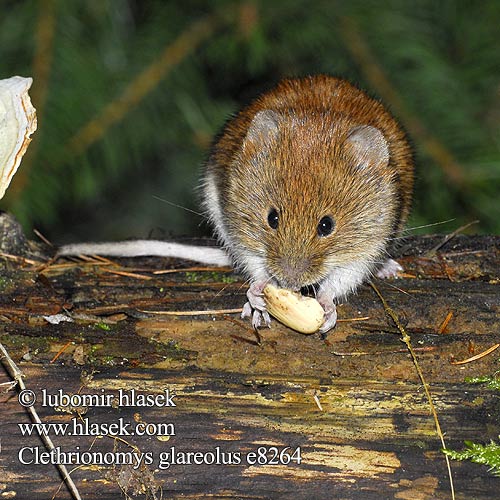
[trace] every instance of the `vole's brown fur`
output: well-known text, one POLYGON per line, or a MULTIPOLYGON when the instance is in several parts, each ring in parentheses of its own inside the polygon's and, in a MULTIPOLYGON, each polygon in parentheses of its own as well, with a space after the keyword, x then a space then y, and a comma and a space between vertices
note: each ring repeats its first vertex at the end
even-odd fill
MULTIPOLYGON (((401 231, 409 212, 413 182, 412 154, 404 133, 396 121, 380 103, 346 81, 321 75, 306 78, 285 80, 272 90, 259 97, 227 123, 213 149, 206 168, 205 187, 205 204, 221 239, 234 259, 258 286, 251 293, 254 299, 259 295, 263 284, 272 279, 284 287, 297 289, 306 285, 319 284, 320 302, 327 305, 352 291, 386 259, 387 248, 392 238, 401 231), (326 236, 318 234, 318 222, 325 216, 331 217, 336 225, 334 231, 326 236), (278 228, 271 228, 267 217, 274 208, 279 216, 278 228)), ((255 307, 249 294, 251 308, 262 310, 261 304, 255 307)))
MULTIPOLYGON (((285 288, 297 289, 312 284, 326 314, 321 331, 328 331, 336 322, 336 302, 351 292, 375 271, 382 276, 393 275, 401 266, 390 260, 377 271, 387 258, 387 250, 392 238, 400 232, 409 213, 413 180, 412 154, 404 133, 390 114, 381 104, 344 80, 321 75, 300 79, 286 80, 258 98, 228 122, 214 145, 206 166, 203 186, 204 206, 233 262, 250 277, 249 302, 243 307, 243 316, 253 315, 253 326, 270 321, 262 295, 263 288, 270 280, 285 288)), ((181 256, 204 262, 228 264, 225 254, 206 256, 202 249, 177 246, 163 242, 138 241, 130 245, 118 244, 74 245, 61 249, 61 255, 86 252, 113 255, 152 255, 181 256)))

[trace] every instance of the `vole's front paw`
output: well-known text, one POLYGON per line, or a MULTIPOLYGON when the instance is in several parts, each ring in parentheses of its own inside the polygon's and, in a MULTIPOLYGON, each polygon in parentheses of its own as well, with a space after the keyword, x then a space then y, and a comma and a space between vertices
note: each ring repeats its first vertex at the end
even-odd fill
POLYGON ((324 310, 324 321, 322 325, 319 330, 320 333, 325 333, 334 328, 336 324, 337 320, 337 316, 336 305, 331 300, 324 302, 320 299, 319 301, 324 310))
POLYGON ((267 311, 265 301, 263 295, 263 290, 267 282, 253 282, 247 292, 248 302, 245 303, 242 310, 241 317, 243 318, 252 317, 252 325, 254 328, 258 328, 264 324, 264 325, 269 327, 271 323, 270 315, 267 311))
POLYGON ((397 277, 398 272, 403 271, 403 267, 396 261, 392 259, 388 259, 380 269, 376 273, 376 277, 383 279, 389 278, 393 278, 397 277))

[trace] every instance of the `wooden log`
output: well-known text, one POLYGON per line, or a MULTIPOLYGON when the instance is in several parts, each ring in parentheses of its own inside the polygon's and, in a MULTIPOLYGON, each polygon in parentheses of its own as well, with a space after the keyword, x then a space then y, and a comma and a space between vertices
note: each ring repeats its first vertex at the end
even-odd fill
MULTIPOLYGON (((244 304, 246 285, 230 270, 193 268, 189 263, 163 259, 61 259, 48 264, 40 250, 19 257, 3 256, 0 260, 0 340, 25 374, 25 383, 37 398, 35 406, 44 423, 69 424, 63 435, 51 434, 60 455, 50 457, 38 437, 21 434, 30 420, 15 391, 0 393, 0 498, 51 498, 61 483, 52 461, 75 458, 81 463, 71 474, 83 498, 116 499, 124 492, 134 498, 265 498, 426 499, 451 498, 445 460, 419 376, 397 329, 384 312, 379 298, 368 285, 338 309, 340 322, 327 338, 298 334, 275 322, 257 334, 235 314, 168 315, 164 312, 234 309, 244 304), (74 396, 95 396, 86 406, 74 396), (111 428, 118 436, 95 436, 111 428), (61 395, 72 396, 71 401, 53 399, 61 395), (135 431, 152 435, 126 435, 135 431)), ((498 312, 499 238, 458 236, 432 252, 443 236, 409 238, 399 252, 406 274, 399 280, 376 281, 376 285, 406 326, 430 389, 448 447, 462 449, 464 440, 487 442, 500 434, 498 394, 480 385, 465 384, 464 377, 492 374, 498 369, 498 350, 475 362, 453 365, 500 342, 498 312)), ((483 465, 451 462, 457 498, 491 499, 497 496, 500 483, 483 465)), ((64 485, 55 498, 71 498, 64 485)), ((10 380, 3 372, 0 383, 10 380)))

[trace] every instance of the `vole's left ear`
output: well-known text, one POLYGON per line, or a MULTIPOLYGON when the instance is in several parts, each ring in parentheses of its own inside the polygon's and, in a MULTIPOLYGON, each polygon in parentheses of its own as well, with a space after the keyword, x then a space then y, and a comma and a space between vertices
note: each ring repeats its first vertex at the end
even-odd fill
POLYGON ((372 126, 363 125, 352 128, 349 132, 344 144, 344 150, 347 155, 352 158, 354 163, 357 168, 382 168, 387 166, 389 162, 389 150, 387 141, 379 129, 372 126))
POLYGON ((251 148, 258 151, 267 151, 272 143, 278 138, 279 132, 280 115, 276 112, 269 109, 264 109, 255 114, 250 124, 245 138, 243 142, 243 149, 251 148))

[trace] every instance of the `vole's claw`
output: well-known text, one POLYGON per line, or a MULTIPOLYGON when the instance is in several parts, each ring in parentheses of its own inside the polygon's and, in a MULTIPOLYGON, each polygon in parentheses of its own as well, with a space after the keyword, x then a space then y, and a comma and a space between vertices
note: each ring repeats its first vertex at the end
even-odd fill
POLYGON ((325 333, 334 328, 337 323, 337 307, 333 301, 333 299, 325 298, 324 299, 320 297, 319 302, 321 306, 325 312, 325 319, 319 330, 321 333, 325 333))
POLYGON ((257 329, 264 325, 268 327, 270 327, 271 320, 268 312, 264 310, 265 311, 254 310, 252 316, 252 324, 253 328, 257 329))
POLYGON ((325 320, 319 329, 320 333, 325 333, 332 329, 337 323, 337 309, 334 307, 332 311, 326 312, 325 310, 325 320))
POLYGON ((263 310, 265 311, 262 311, 262 317, 266 326, 270 328, 271 322, 271 318, 267 310, 263 310))
POLYGON ((262 320, 262 316, 260 312, 261 311, 255 310, 253 312, 252 321, 252 325, 254 329, 258 329, 261 325, 262 320))
POLYGON ((258 328, 263 325, 270 327, 271 320, 269 314, 266 309, 266 305, 262 291, 266 284, 266 282, 253 282, 247 292, 248 301, 244 304, 241 315, 242 318, 252 318, 252 325, 254 328, 258 328))
POLYGON ((250 304, 250 302, 245 302, 245 306, 244 304, 242 311, 241 309, 241 319, 250 318, 251 315, 252 317, 252 307, 250 304))
POLYGON ((268 312, 264 309, 262 311, 256 308, 253 308, 250 302, 246 302, 242 308, 241 319, 251 318, 252 327, 256 329, 265 324, 266 326, 270 326, 271 320, 268 312))
POLYGON ((266 307, 265 301, 263 297, 263 288, 265 287, 266 283, 257 282, 253 282, 248 289, 247 294, 248 301, 251 307, 260 311, 265 311, 266 307))

